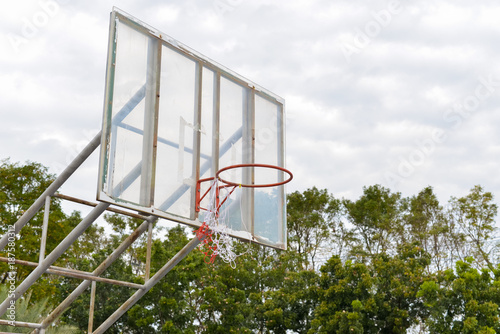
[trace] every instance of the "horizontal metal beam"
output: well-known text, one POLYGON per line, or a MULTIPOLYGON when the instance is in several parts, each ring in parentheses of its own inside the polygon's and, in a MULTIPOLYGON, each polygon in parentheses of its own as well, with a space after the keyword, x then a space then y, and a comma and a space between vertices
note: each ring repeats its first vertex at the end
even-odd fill
MULTIPOLYGON (((128 287, 136 289, 142 289, 145 287, 139 284, 123 281, 111 279, 100 277, 88 272, 72 269, 53 266, 49 266, 45 273, 48 274, 52 274, 61 276, 93 281, 99 282, 128 287)), ((38 263, 22 260, 15 259, 13 263, 32 267, 37 267, 38 263)), ((0 262, 9 262, 9 259, 4 257, 0 257, 0 262)))
MULTIPOLYGON (((41 324, 37 323, 33 323, 17 321, 1 320, 0 321, 0 325, 4 325, 18 327, 23 327, 37 329, 42 327, 41 324)), ((5 332, 0 332, 0 333, 4 333, 5 332)))
MULTIPOLYGON (((49 269, 52 269, 60 271, 65 271, 79 273, 83 274, 87 273, 87 272, 74 269, 65 268, 56 266, 50 266, 49 269)), ((14 263, 17 264, 33 267, 36 267, 40 264, 33 262, 24 260, 16 259, 15 258, 14 263)), ((9 259, 4 257, 0 257, 0 262, 9 262, 9 259)))
POLYGON ((52 274, 69 277, 85 280, 95 281, 98 282, 111 284, 121 286, 137 289, 144 289, 144 286, 142 285, 129 282, 111 279, 95 276, 89 273, 85 274, 74 273, 48 269, 47 272, 48 274, 52 274))
MULTIPOLYGON (((66 195, 58 193, 57 193, 52 196, 54 197, 80 204, 95 207, 99 204, 94 202, 93 202, 66 195)), ((119 214, 125 215, 130 217, 144 220, 148 218, 147 216, 142 215, 123 210, 118 209, 111 207, 109 207, 105 210, 107 211, 119 214)))

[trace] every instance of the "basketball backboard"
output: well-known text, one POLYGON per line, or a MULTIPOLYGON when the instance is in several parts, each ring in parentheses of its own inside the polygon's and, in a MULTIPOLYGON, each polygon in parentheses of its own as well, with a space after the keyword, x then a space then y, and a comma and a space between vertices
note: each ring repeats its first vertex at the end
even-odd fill
MULTIPOLYGON (((285 129, 284 100, 146 24, 115 8, 111 15, 98 192, 98 200, 196 227, 203 223, 203 214, 196 210, 196 184, 199 179, 215 176, 218 170, 232 165, 257 163, 285 167, 285 129)), ((268 188, 238 188, 225 205, 229 209, 231 236, 281 249, 286 249, 286 194, 284 185, 268 188)), ((279 183, 287 176, 278 169, 260 169, 249 167, 226 171, 225 177, 240 183, 279 183)))

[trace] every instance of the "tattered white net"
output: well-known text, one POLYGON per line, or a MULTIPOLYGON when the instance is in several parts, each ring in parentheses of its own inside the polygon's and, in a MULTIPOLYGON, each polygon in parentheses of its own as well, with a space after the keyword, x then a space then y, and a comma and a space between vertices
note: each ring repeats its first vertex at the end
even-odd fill
POLYGON ((204 222, 197 233, 199 239, 202 235, 206 235, 200 247, 205 254, 205 260, 207 263, 212 263, 217 255, 225 262, 230 264, 233 269, 236 267, 235 259, 243 254, 237 255, 234 251, 233 238, 228 235, 229 229, 227 222, 228 210, 226 206, 220 211, 220 203, 229 198, 232 190, 225 187, 219 187, 219 182, 216 177, 211 187, 209 194, 209 202, 207 208, 207 212, 204 218, 204 222), (207 257, 210 257, 209 261, 206 260, 207 257))

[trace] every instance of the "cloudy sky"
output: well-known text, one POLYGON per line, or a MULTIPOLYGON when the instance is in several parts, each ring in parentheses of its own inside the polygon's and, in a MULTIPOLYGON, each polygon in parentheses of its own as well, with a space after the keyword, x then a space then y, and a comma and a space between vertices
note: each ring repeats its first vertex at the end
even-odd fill
MULTIPOLYGON (((500 133, 496 129, 500 123, 500 3, 492 0, 474 2, 461 0, 421 1, 337 0, 289 0, 285 1, 243 0, 101 1, 33 0, 6 2, 0 12, 0 159, 10 157, 12 162, 36 161, 48 166, 52 173, 59 173, 101 128, 109 21, 109 12, 116 6, 172 37, 284 98, 287 112, 287 166, 295 175, 287 191, 303 191, 313 186, 326 189, 335 196, 356 199, 364 186, 379 184, 411 197, 430 184, 444 203, 452 196, 464 196, 476 183, 500 197, 500 133)), ((95 196, 98 158, 94 154, 66 187, 64 192, 92 200, 95 196)))

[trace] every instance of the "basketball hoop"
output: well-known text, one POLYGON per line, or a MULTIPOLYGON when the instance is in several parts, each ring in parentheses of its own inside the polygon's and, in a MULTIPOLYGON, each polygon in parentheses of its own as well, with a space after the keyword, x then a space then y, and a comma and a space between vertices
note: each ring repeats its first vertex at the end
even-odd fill
POLYGON ((233 250, 233 239, 228 235, 229 229, 227 222, 226 210, 220 210, 222 206, 229 198, 237 187, 252 188, 277 187, 285 184, 291 181, 293 177, 292 173, 285 168, 273 165, 259 164, 239 164, 226 167, 221 169, 217 172, 215 177, 201 179, 197 181, 196 192, 196 212, 203 210, 207 212, 202 225, 196 232, 197 237, 202 241, 200 248, 205 255, 205 263, 214 263, 215 257, 219 256, 225 262, 230 264, 232 268, 236 268, 235 259, 243 254, 236 255, 233 250), (230 181, 222 178, 220 174, 226 171, 239 168, 251 167, 275 169, 289 175, 285 180, 274 183, 258 184, 247 184, 230 181), (201 196, 201 183, 211 181, 212 183, 207 191, 201 196), (207 195, 209 193, 209 201, 206 208, 201 207, 201 202, 207 195))
POLYGON ((220 169, 216 174, 216 178, 217 178, 222 182, 228 185, 235 186, 250 188, 276 187, 277 186, 283 185, 289 182, 294 178, 291 172, 285 168, 273 165, 261 164, 237 164, 220 169), (241 184, 226 180, 219 176, 221 173, 230 170, 240 168, 245 168, 247 167, 254 167, 275 169, 283 172, 288 174, 288 178, 283 181, 275 183, 261 184, 241 184))

